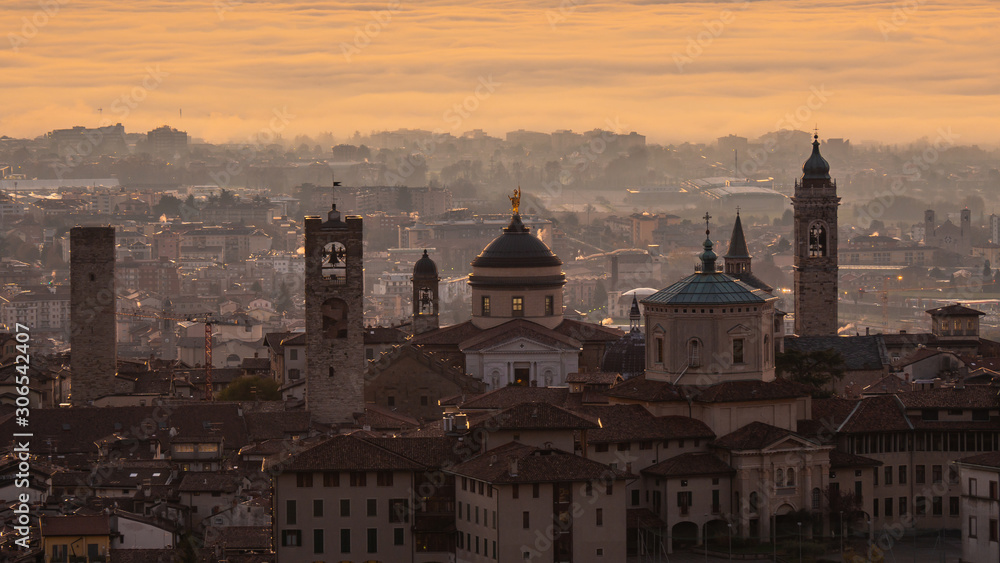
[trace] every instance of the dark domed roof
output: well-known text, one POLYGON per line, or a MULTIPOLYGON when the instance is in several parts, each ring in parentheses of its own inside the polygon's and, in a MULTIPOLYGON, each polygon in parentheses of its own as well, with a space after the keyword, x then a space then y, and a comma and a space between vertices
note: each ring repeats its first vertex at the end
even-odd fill
POLYGON ((514 214, 510 224, 503 230, 503 234, 492 241, 470 264, 474 267, 497 268, 530 268, 560 266, 564 263, 556 256, 546 244, 529 232, 529 228, 524 225, 518 213, 514 214))
POLYGON ((804 164, 802 169, 804 180, 812 179, 827 180, 831 179, 829 172, 830 168, 829 164, 820 154, 819 148, 820 144, 818 140, 818 135, 815 135, 814 138, 812 154, 804 164))
POLYGON ((436 265, 434 261, 430 258, 426 249, 425 249, 421 258, 415 263, 413 271, 413 277, 416 278, 432 279, 438 277, 436 265))
POLYGON ((679 305, 708 305, 753 304, 764 303, 772 298, 769 294, 751 286, 723 273, 715 272, 700 272, 689 276, 654 294, 643 300, 644 303, 679 305))
POLYGON ((636 330, 628 333, 608 346, 601 363, 601 371, 619 373, 626 379, 642 375, 645 371, 645 338, 642 330, 636 330))

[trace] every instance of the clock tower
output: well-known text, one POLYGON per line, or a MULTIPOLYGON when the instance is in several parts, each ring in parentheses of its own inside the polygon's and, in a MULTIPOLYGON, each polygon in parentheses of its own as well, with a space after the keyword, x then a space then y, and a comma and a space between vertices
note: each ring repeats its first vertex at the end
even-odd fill
POLYGON ((836 193, 836 183, 829 174, 830 166, 820 153, 820 145, 817 134, 814 138, 812 153, 803 166, 803 177, 796 181, 792 201, 794 212, 794 295, 795 331, 798 336, 835 336, 838 331, 838 250, 837 215, 840 199, 836 193))

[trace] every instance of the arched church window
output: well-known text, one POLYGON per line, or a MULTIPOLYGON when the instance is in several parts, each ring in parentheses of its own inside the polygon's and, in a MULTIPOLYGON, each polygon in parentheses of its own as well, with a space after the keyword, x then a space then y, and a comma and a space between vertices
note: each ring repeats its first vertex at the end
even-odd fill
POLYGON ((795 471, 792 467, 787 470, 785 486, 791 487, 795 485, 795 471))
POLYGON ((827 235, 826 228, 821 222, 815 222, 810 225, 808 234, 809 246, 808 250, 810 257, 823 257, 827 256, 827 235))
POLYGON ((323 302, 321 310, 323 321, 323 334, 325 338, 346 338, 348 325, 347 321, 348 311, 348 306, 346 302, 338 298, 330 298, 323 302))
POLYGON ((814 488, 812 491, 812 509, 817 511, 821 509, 821 490, 818 488, 814 488))
POLYGON ((783 470, 779 468, 776 472, 776 486, 780 487, 784 486, 784 474, 783 470))
POLYGON ((759 504, 758 495, 756 491, 749 493, 749 500, 748 498, 750 512, 754 513, 758 512, 759 504))
POLYGON ((688 344, 688 367, 697 367, 701 365, 701 345, 700 341, 696 339, 691 339, 688 344))

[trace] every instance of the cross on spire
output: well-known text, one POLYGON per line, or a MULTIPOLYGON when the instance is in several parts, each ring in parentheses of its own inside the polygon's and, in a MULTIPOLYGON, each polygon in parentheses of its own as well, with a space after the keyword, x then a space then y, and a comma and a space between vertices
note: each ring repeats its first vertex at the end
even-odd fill
POLYGON ((706 235, 710 234, 709 222, 712 217, 711 216, 707 211, 704 217, 706 224, 706 235))

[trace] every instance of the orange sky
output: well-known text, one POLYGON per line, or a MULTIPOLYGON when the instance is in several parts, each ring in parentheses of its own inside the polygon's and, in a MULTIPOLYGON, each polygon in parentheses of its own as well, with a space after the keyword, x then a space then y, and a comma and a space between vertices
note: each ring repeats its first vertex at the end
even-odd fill
POLYGON ((753 137, 784 126, 810 130, 816 122, 825 136, 902 142, 935 135, 939 128, 950 128, 962 143, 997 144, 1000 107, 1000 5, 992 0, 955 1, 767 0, 724 2, 594 2, 575 0, 329 2, 244 0, 107 2, 103 0, 0 0, 0 26, 6 38, 0 52, 4 81, 0 111, 0 134, 32 137, 56 128, 121 121, 130 133, 168 124, 210 141, 243 140, 271 126, 285 138, 328 131, 342 139, 353 132, 412 127, 459 133, 479 127, 496 136, 517 128, 545 131, 566 128, 582 131, 616 120, 625 131, 638 130, 655 142, 702 141, 733 133, 753 137))

